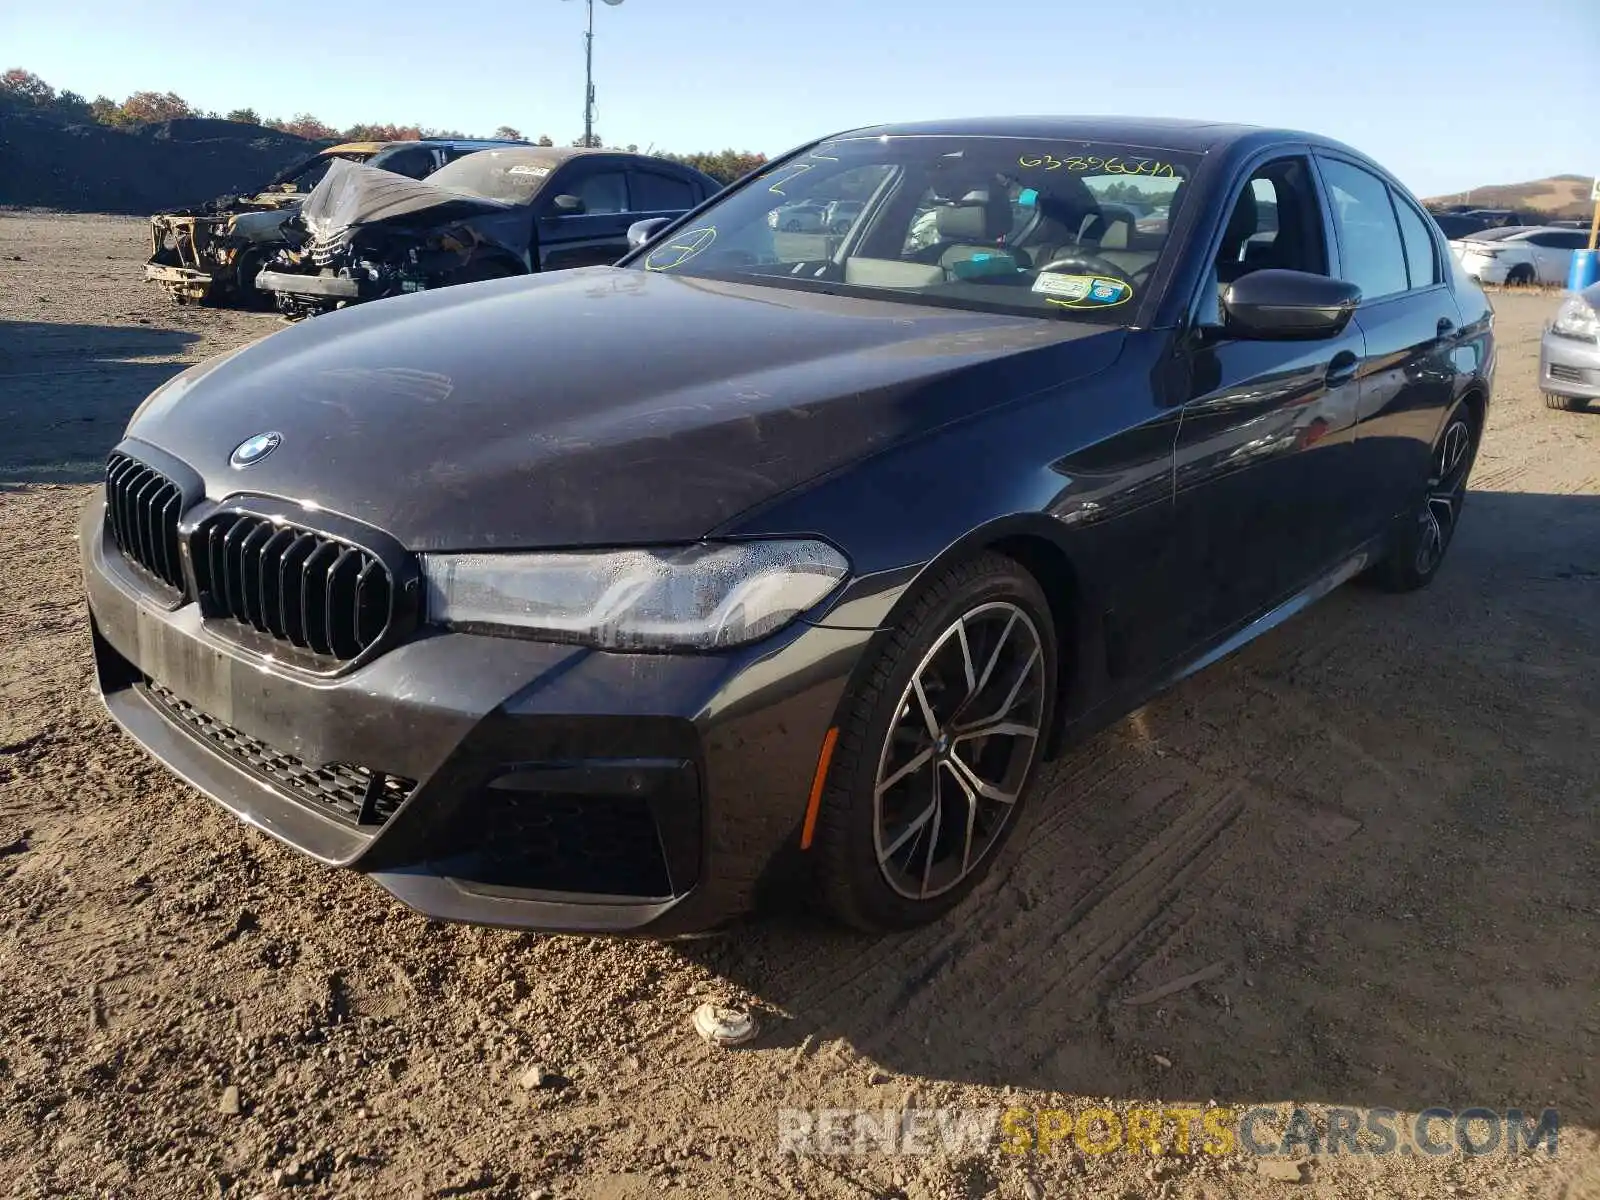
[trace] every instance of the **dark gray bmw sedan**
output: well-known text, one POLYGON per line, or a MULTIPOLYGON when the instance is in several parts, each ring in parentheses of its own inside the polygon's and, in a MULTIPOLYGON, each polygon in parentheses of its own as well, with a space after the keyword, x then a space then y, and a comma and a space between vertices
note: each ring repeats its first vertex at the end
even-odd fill
POLYGON ((803 890, 844 921, 869 929, 904 927, 945 914, 996 864, 1039 762, 1360 574, 1396 591, 1424 587, 1440 568, 1458 523, 1494 380, 1492 316, 1478 285, 1455 269, 1440 231, 1395 178, 1350 148, 1303 133, 1170 121, 1046 118, 874 127, 799 148, 662 229, 619 264, 385 299, 286 330, 179 375, 140 405, 82 517, 81 542, 99 684, 116 721, 172 769, 243 819, 325 863, 357 868, 410 905, 439 917, 546 929, 679 934, 722 924, 773 893, 803 890), (819 205, 837 218, 806 231, 771 218, 798 205, 819 205))

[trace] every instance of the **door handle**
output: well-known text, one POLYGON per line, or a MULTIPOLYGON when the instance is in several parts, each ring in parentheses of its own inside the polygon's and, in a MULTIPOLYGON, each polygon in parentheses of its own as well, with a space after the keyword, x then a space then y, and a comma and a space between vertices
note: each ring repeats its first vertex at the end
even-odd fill
POLYGON ((1438 338, 1442 339, 1447 338, 1455 332, 1456 328, 1455 322, 1448 317, 1440 317, 1436 326, 1436 333, 1438 338))
POLYGON ((1352 381, 1356 376, 1360 362, 1355 354, 1349 351, 1341 351, 1333 357, 1328 366, 1325 377, 1325 383, 1328 388, 1339 387, 1352 381))

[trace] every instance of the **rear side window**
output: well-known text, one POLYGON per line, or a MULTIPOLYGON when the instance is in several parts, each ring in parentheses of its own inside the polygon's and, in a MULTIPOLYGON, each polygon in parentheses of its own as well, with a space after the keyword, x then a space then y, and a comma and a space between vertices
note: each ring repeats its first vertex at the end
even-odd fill
POLYGON ((1329 195, 1339 240, 1343 277, 1359 287, 1367 301, 1406 291, 1408 286, 1407 257, 1386 182, 1370 172, 1339 160, 1321 159, 1320 164, 1329 195))
POLYGON ((1410 288, 1415 289, 1427 287, 1440 282, 1433 240, 1424 218, 1403 198, 1395 193, 1393 200, 1403 239, 1408 269, 1410 288))
POLYGON ((681 211, 693 207, 699 200, 696 190, 688 181, 661 173, 640 171, 632 174, 632 210, 644 212, 669 211, 681 211))
POLYGON ((1534 245, 1544 248, 1576 250, 1587 247, 1587 236, 1578 232, 1569 233, 1562 231, 1548 231, 1529 235, 1525 240, 1534 245))

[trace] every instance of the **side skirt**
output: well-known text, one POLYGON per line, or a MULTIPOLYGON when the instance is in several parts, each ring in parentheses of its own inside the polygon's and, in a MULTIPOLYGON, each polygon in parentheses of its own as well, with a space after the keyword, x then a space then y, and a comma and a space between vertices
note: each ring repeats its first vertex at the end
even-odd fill
POLYGON ((1167 678, 1156 690, 1163 690, 1221 660, 1278 626, 1360 574, 1377 561, 1381 541, 1366 545, 1329 572, 1298 593, 1248 624, 1167 678))
POLYGON ((1386 534, 1370 540, 1332 569, 1292 596, 1215 643, 1197 657, 1166 673, 1157 676, 1157 683, 1109 699, 1070 723, 1060 735, 1056 757, 1089 738, 1176 684, 1223 659, 1278 626, 1365 571, 1380 559, 1386 547, 1386 534))

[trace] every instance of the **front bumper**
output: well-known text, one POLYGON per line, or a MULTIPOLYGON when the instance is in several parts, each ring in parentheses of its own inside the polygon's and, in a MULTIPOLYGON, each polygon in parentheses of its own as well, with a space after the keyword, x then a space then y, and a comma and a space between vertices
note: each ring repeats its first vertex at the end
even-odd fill
POLYGON ((201 302, 208 298, 216 284, 216 279, 212 272, 195 268, 166 265, 150 261, 145 267, 145 280, 158 283, 177 299, 197 302, 201 302))
POLYGON ((353 300, 361 298, 361 290, 358 281, 354 277, 329 274, 301 274, 268 269, 260 272, 257 277, 256 286, 262 290, 299 295, 304 295, 333 300, 353 300))
POLYGON ((526 640, 430 631, 334 678, 311 678, 231 642, 192 602, 172 607, 119 552, 105 528, 103 495, 98 492, 84 507, 79 530, 99 688, 116 722, 175 773, 249 823, 324 863, 361 870, 412 908, 445 919, 557 931, 675 935, 710 929, 751 908, 788 878, 820 745, 871 632, 795 625, 743 651, 704 655, 624 655, 526 640), (354 819, 326 801, 354 771, 399 781, 398 802, 378 820, 354 819))
POLYGON ((211 272, 193 268, 164 265, 152 262, 145 265, 145 279, 167 284, 210 286, 215 278, 211 272))
POLYGON ((1539 368, 1539 385, 1541 390, 1559 395, 1593 400, 1600 399, 1600 345, 1557 334, 1546 328, 1541 341, 1539 368))

